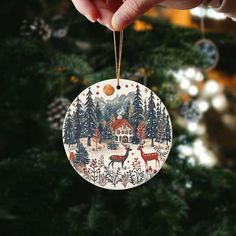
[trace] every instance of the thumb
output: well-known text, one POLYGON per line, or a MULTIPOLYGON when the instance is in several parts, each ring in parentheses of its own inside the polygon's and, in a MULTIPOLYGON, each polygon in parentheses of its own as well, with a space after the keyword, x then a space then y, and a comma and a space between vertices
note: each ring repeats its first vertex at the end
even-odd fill
POLYGON ((123 29, 130 24, 137 18, 144 14, 144 13, 150 9, 158 3, 163 2, 163 0, 126 0, 115 13, 112 18, 112 22, 111 23, 114 30, 119 31, 123 29))

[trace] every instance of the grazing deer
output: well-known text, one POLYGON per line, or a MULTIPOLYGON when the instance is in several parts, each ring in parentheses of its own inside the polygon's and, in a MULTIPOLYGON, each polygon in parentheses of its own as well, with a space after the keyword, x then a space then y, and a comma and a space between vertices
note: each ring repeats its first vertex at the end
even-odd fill
POLYGON ((143 152, 142 148, 144 147, 140 146, 136 149, 139 150, 140 150, 142 159, 143 159, 145 163, 146 169, 148 169, 148 164, 147 162, 149 161, 156 160, 156 169, 157 167, 157 161, 160 167, 160 158, 161 158, 159 153, 155 152, 156 153, 148 153, 148 154, 143 152))
POLYGON ((111 160, 108 166, 108 168, 111 164, 113 169, 114 165, 115 162, 120 162, 122 165, 122 169, 124 165, 124 163, 128 157, 129 156, 129 152, 133 150, 130 147, 130 145, 127 145, 121 144, 125 147, 126 151, 125 155, 113 155, 108 158, 111 160))

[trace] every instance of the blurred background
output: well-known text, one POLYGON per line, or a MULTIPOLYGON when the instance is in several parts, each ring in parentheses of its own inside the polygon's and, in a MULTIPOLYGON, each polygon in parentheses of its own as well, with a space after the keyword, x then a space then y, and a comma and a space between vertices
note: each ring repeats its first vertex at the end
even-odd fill
POLYGON ((235 23, 210 9, 197 8, 190 11, 176 11, 157 7, 138 20, 125 31, 122 77, 145 84, 158 94, 169 110, 173 124, 174 142, 170 155, 164 167, 154 179, 142 186, 128 191, 107 191, 93 186, 82 179, 71 167, 64 152, 61 135, 61 126, 68 107, 75 97, 90 84, 115 77, 112 33, 97 23, 93 24, 89 22, 76 11, 69 0, 27 0, 23 1, 11 0, 2 0, 0 12, 1 39, 0 50, 0 230, 0 235, 51 235, 143 235, 152 235, 175 236, 184 235, 231 236, 236 235, 236 188, 236 157, 236 27, 235 23), (208 44, 198 46, 201 39, 209 39, 208 44))

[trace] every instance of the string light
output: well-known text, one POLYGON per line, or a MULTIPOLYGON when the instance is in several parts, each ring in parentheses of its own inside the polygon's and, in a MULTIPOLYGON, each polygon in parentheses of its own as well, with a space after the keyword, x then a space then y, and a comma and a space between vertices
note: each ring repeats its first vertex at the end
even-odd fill
POLYGON ((227 106, 227 101, 224 95, 223 94, 220 94, 216 95, 216 96, 212 98, 212 105, 216 110, 221 111, 225 110, 227 106))
POLYGON ((213 80, 210 80, 206 82, 204 87, 203 90, 203 95, 208 96, 206 97, 212 96, 220 92, 221 91, 221 87, 220 86, 218 82, 217 84, 217 82, 213 80))
MULTIPOLYGON (((205 11, 205 17, 216 20, 225 20, 226 18, 226 17, 223 13, 219 13, 210 8, 206 9, 204 9, 205 11)), ((196 8, 195 8, 191 10, 191 13, 193 16, 200 17, 202 16, 202 8, 200 7, 196 8)))
POLYGON ((189 94, 192 96, 194 96, 198 95, 199 91, 198 87, 194 85, 190 86, 189 90, 189 94))
POLYGON ((198 100, 198 104, 200 111, 205 112, 209 109, 210 106, 208 102, 204 100, 198 100))
POLYGON ((212 167, 217 163, 216 158, 214 154, 211 150, 207 149, 203 142, 204 141, 200 139, 196 139, 193 144, 193 152, 195 156, 199 162, 201 164, 207 166, 212 167))

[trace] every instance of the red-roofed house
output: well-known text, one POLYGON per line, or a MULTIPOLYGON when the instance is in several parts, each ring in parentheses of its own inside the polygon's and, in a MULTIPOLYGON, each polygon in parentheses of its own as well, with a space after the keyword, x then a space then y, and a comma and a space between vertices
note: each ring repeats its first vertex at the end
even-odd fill
POLYGON ((116 142, 121 142, 126 143, 131 142, 133 134, 133 129, 131 125, 127 120, 122 118, 123 117, 118 117, 117 119, 111 126, 113 133, 116 142))

